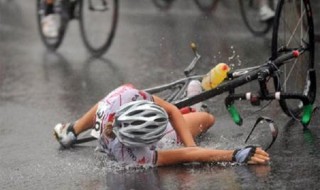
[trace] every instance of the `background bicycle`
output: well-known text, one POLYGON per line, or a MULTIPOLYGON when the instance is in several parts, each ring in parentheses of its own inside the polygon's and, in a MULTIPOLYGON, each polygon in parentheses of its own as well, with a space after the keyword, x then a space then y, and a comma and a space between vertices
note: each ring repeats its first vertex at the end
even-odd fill
POLYGON ((99 56, 105 53, 110 47, 116 31, 118 19, 118 13, 119 7, 118 0, 37 0, 37 19, 39 32, 43 43, 50 50, 56 50, 61 44, 67 30, 69 22, 72 20, 79 20, 81 36, 85 46, 92 55, 99 56), (53 35, 45 31, 46 26, 54 28, 49 30, 55 30, 53 35), (45 23, 47 19, 51 19, 51 23, 45 23), (49 6, 51 9, 50 15, 48 12, 49 6), (55 25, 53 26, 47 26, 49 25, 55 25))
POLYGON ((244 22, 250 32, 257 36, 265 35, 271 28, 273 24, 273 19, 275 15, 275 9, 278 1, 276 0, 239 0, 239 3, 241 15, 244 22))

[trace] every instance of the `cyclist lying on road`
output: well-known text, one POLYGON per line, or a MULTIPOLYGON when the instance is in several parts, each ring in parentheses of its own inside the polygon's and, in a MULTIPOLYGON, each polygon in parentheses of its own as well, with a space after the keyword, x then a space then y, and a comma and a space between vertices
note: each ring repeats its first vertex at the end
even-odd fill
POLYGON ((74 123, 64 124, 59 123, 54 128, 54 132, 57 139, 63 147, 68 148, 76 142, 77 135, 86 130, 94 128, 98 130, 98 139, 100 148, 106 153, 119 162, 137 165, 146 164, 160 166, 192 162, 231 162, 255 164, 267 164, 269 160, 269 155, 259 147, 249 146, 240 149, 232 150, 218 150, 198 147, 194 139, 200 134, 207 131, 214 123, 214 116, 206 112, 193 112, 182 115, 179 109, 172 104, 165 101, 158 97, 136 89, 131 85, 123 85, 114 90, 90 109, 90 110, 74 123), (169 149, 161 149, 167 143, 183 144, 184 147, 169 149))

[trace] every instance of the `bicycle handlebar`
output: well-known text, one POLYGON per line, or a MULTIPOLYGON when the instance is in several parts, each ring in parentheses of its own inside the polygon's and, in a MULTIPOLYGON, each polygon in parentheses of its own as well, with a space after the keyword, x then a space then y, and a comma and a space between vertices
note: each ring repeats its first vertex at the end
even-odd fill
POLYGON ((234 78, 228 78, 232 80, 229 80, 227 80, 219 85, 217 87, 199 94, 194 96, 183 99, 173 103, 179 108, 181 108, 186 106, 195 104, 206 100, 211 98, 215 96, 231 90, 243 85, 249 82, 257 79, 262 71, 268 70, 270 74, 278 70, 280 66, 282 66, 283 65, 285 61, 298 57, 305 50, 301 49, 298 49, 286 54, 284 54, 280 56, 274 60, 270 60, 267 64, 262 65, 248 72, 244 72, 241 76, 237 77, 237 79, 233 80, 232 79, 234 78))

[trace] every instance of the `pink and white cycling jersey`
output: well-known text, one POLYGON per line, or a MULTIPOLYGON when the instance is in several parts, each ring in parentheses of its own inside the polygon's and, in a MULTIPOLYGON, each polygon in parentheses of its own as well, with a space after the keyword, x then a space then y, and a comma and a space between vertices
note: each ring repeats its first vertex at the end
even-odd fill
POLYGON ((169 122, 166 131, 166 135, 158 143, 153 146, 146 147, 132 148, 127 147, 120 143, 117 138, 113 139, 108 137, 104 135, 103 130, 104 127, 113 123, 114 117, 116 112, 122 105, 133 101, 140 100, 146 100, 153 101, 153 96, 143 91, 138 90, 134 88, 131 84, 127 84, 121 86, 114 90, 110 93, 98 103, 98 108, 96 114, 96 120, 95 129, 91 134, 97 138, 99 138, 99 143, 103 151, 116 160, 122 162, 129 164, 149 164, 154 165, 157 160, 157 155, 156 148, 164 145, 162 144, 168 141, 178 142, 177 135, 169 122))

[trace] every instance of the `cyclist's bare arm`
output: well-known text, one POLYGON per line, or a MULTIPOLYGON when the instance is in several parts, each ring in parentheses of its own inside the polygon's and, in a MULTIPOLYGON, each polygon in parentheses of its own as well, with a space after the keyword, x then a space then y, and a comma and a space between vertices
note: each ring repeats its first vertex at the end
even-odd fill
MULTIPOLYGON (((177 164, 193 162, 201 162, 205 163, 212 162, 231 162, 233 156, 234 150, 219 150, 197 147, 184 147, 176 149, 168 150, 159 150, 158 153, 157 166, 161 166, 177 164)), ((257 148, 255 152, 252 156, 247 163, 252 164, 267 164, 270 158, 268 154, 260 148, 257 148)))
POLYGON ((191 127, 187 126, 189 125, 184 119, 180 111, 177 107, 172 104, 167 102, 160 98, 156 96, 153 96, 155 103, 164 108, 166 111, 169 117, 170 122, 185 146, 196 146, 195 142, 191 133, 189 129, 191 127))

